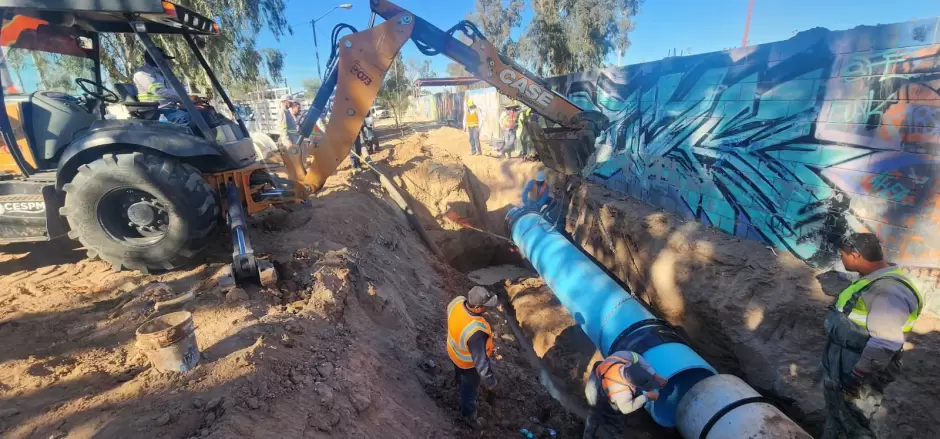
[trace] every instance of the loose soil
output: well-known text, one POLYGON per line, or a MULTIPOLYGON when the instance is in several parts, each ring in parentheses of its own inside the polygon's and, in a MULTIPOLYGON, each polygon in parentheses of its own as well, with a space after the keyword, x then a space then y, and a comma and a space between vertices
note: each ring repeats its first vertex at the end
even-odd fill
MULTIPOLYGON (((251 238, 258 255, 275 263, 282 279, 276 289, 247 284, 225 295, 219 290, 215 276, 231 257, 225 236, 188 269, 157 275, 113 271, 105 262, 84 259, 84 252, 67 241, 0 247, 0 336, 4 348, 0 356, 0 436, 12 438, 229 437, 467 437, 502 438, 515 436, 524 427, 546 438, 551 428, 561 437, 578 437, 583 424, 546 393, 508 323, 507 314, 501 307, 487 315, 496 333, 498 387, 478 398, 481 427, 473 431, 457 421, 457 393, 452 383, 453 371, 444 349, 446 303, 473 287, 473 281, 448 263, 466 269, 483 267, 495 262, 516 262, 498 238, 473 246, 462 259, 439 260, 424 247, 398 209, 387 200, 371 172, 354 174, 344 167, 307 204, 265 213, 252 219, 251 238), (135 345, 134 330, 157 314, 153 305, 189 293, 193 296, 181 306, 192 312, 202 360, 194 370, 182 373, 157 373, 135 345)), ((421 148, 386 139, 376 161, 396 169, 404 163, 425 161, 421 148)), ((441 220, 439 238, 457 240, 451 254, 459 254, 461 245, 486 239, 478 232, 466 233, 467 238, 454 238, 441 220)), ((431 183, 424 187, 444 193, 451 189, 431 183)), ((176 308, 160 308, 160 314, 176 308)))
MULTIPOLYGON (((465 133, 458 130, 416 123, 403 138, 388 130, 379 132, 383 150, 374 156, 376 166, 407 191, 412 210, 444 255, 432 256, 370 172, 353 173, 345 165, 309 203, 253 217, 250 236, 258 254, 274 263, 282 277, 276 289, 247 284, 225 295, 217 287, 216 274, 230 259, 226 235, 189 268, 158 276, 115 271, 101 261, 89 260, 69 242, 0 246, 0 436, 13 438, 372 437, 518 437, 520 427, 547 438, 551 428, 561 437, 581 437, 584 375, 599 354, 540 279, 517 268, 525 263, 505 240, 505 211, 519 203, 521 186, 541 167, 537 162, 470 155, 465 133), (480 429, 472 430, 458 422, 452 368, 444 350, 445 304, 477 283, 492 285, 504 304, 487 314, 496 334, 498 387, 479 397, 480 429), (135 345, 134 330, 151 317, 175 309, 154 306, 189 292, 193 297, 181 306, 193 313, 202 360, 194 370, 183 373, 156 372, 135 345)), ((648 207, 609 198, 610 192, 598 189, 591 200, 606 200, 568 215, 569 231, 604 265, 630 283, 672 323, 684 328, 700 352, 720 370, 741 375, 762 391, 787 398, 803 426, 818 425, 821 393, 812 377, 817 366, 821 311, 829 301, 806 266, 786 255, 770 258, 736 239, 671 221, 648 207), (617 241, 616 252, 634 251, 633 258, 603 250, 609 247, 595 228, 597 223, 647 241, 617 241), (637 221, 607 207, 616 204, 644 220, 637 221), (795 305, 793 293, 808 299, 795 305)), ((919 320, 903 379, 889 389, 885 423, 901 437, 915 437, 940 423, 932 399, 936 393, 937 320, 930 317, 919 320)), ((625 419, 624 437, 675 437, 675 431, 660 428, 643 414, 625 419)), ((568 203, 568 181, 555 180, 556 198, 568 203)))

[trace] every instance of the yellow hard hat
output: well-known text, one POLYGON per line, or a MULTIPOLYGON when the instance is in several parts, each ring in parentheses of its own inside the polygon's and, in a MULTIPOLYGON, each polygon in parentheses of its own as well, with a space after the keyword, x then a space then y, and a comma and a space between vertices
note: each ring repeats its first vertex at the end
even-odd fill
POLYGON ((474 105, 474 103, 472 99, 471 98, 467 98, 466 101, 466 105, 469 107, 474 105))

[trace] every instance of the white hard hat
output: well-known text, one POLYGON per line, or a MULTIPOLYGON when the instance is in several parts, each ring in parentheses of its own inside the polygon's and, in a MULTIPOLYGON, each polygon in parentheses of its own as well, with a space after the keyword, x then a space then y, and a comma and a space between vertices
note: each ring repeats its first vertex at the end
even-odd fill
POLYGON ((538 171, 536 175, 535 180, 539 182, 544 182, 546 179, 546 175, 544 171, 538 171))
POLYGON ((288 101, 292 100, 292 96, 290 94, 286 94, 282 96, 280 100, 281 102, 288 101))

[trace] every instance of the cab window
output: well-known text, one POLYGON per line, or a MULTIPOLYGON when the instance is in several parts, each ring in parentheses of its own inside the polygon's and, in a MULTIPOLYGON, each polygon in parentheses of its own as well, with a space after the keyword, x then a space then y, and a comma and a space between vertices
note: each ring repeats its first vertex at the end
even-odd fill
POLYGON ((93 40, 70 27, 53 25, 44 20, 27 16, 17 15, 4 18, 0 39, 0 82, 7 95, 27 94, 37 91, 56 91, 74 95, 80 94, 75 82, 76 78, 95 79, 95 69, 93 40))

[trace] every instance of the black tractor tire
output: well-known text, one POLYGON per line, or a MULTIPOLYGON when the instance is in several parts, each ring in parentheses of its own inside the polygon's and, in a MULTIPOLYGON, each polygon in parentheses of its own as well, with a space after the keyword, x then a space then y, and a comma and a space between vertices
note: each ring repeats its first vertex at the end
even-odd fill
POLYGON ((132 269, 145 273, 175 269, 184 264, 205 248, 216 235, 220 211, 215 193, 196 168, 171 158, 138 152, 117 154, 107 154, 92 162, 79 167, 74 179, 63 187, 66 193, 64 206, 59 213, 67 218, 70 228, 69 237, 78 240, 85 247, 90 258, 98 257, 119 269, 132 269), (163 230, 151 235, 134 235, 134 224, 129 222, 129 211, 119 208, 109 209, 115 196, 134 196, 125 194, 146 194, 148 202, 160 207, 151 209, 151 214, 160 215, 163 230), (113 232, 123 228, 123 233, 113 232))

